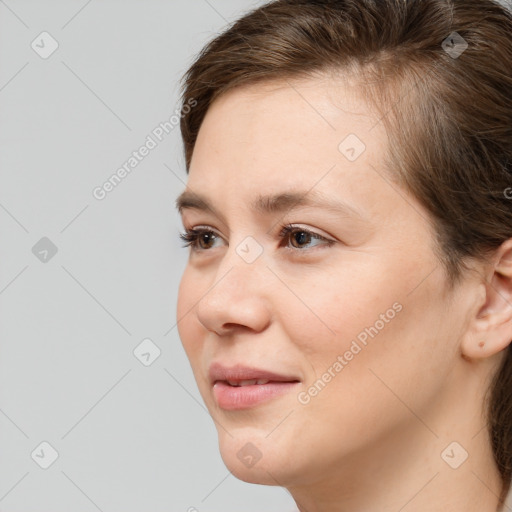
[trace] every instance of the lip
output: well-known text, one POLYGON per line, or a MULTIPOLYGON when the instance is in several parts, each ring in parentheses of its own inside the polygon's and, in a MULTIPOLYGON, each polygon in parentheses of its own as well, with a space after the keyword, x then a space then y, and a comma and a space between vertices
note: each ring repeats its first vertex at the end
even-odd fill
POLYGON ((299 381, 298 376, 278 374, 278 373, 272 371, 246 366, 239 363, 229 367, 217 362, 213 362, 209 368, 209 376, 211 384, 214 385, 216 381, 233 381, 237 382, 245 380, 267 380, 275 382, 288 382, 299 381))
POLYGON ((296 376, 280 374, 269 370, 261 369, 238 364, 228 367, 216 362, 209 367, 209 377, 215 399, 220 408, 227 410, 238 410, 251 408, 287 393, 301 381, 296 376), (266 380, 270 382, 263 384, 251 384, 242 386, 230 385, 228 381, 236 384, 248 380, 266 380))

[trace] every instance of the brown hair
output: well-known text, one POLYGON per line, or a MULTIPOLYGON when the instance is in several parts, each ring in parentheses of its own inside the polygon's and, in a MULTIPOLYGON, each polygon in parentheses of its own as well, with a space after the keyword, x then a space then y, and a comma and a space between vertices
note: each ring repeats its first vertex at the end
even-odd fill
MULTIPOLYGON (((388 155, 383 164, 397 182, 410 190, 431 215, 437 237, 436 249, 452 286, 461 280, 469 260, 486 258, 512 235, 512 196, 506 193, 512 180, 512 13, 492 0, 276 0, 246 14, 208 44, 185 74, 182 92, 182 105, 195 104, 181 120, 187 173, 200 126, 212 102, 222 94, 236 87, 267 81, 311 77, 325 72, 348 71, 360 79, 361 92, 380 115, 389 137, 388 155)), ((512 470, 512 349, 510 345, 489 389, 488 427, 495 460, 503 480, 502 505, 510 487, 512 470)))

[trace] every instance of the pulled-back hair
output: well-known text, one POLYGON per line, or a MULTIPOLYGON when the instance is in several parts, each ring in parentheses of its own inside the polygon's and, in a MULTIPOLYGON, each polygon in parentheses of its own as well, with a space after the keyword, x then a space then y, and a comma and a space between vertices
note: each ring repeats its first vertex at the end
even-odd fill
MULTIPOLYGON (((397 183, 408 189, 430 213, 437 237, 436 248, 451 287, 461 280, 470 260, 484 260, 512 235, 512 13, 494 0, 275 0, 250 12, 232 24, 204 48, 185 75, 182 92, 182 105, 196 105, 180 119, 187 173, 201 124, 212 102, 221 95, 237 87, 276 80, 314 77, 321 73, 337 73, 357 77, 360 93, 374 109, 387 132, 389 143, 383 165, 397 183)), ((488 430, 495 460, 503 481, 502 505, 510 487, 512 471, 512 349, 510 345, 486 396, 488 430)))

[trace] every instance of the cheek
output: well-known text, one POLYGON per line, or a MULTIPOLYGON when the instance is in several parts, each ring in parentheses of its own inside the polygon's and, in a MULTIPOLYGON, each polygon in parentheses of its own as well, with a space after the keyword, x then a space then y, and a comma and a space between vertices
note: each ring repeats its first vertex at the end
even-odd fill
POLYGON ((378 332, 389 330, 389 326, 400 313, 403 296, 398 282, 386 279, 375 279, 375 275, 384 274, 377 269, 361 268, 357 273, 354 268, 339 262, 335 267, 326 269, 311 276, 289 277, 286 281, 290 289, 294 291, 295 296, 288 293, 277 307, 293 335, 291 339, 303 340, 304 350, 319 357, 324 353, 330 358, 335 354, 342 353, 350 349, 352 341, 358 339, 363 343, 371 338, 368 329, 375 333, 375 324, 378 332), (340 271, 344 266, 346 270, 340 271))
POLYGON ((326 329, 320 330, 319 321, 301 323, 305 327, 301 337, 296 323, 289 325, 302 345, 301 350, 306 357, 311 370, 307 377, 305 401, 310 400, 304 411, 313 417, 324 416, 326 410, 332 411, 327 422, 332 422, 334 428, 341 428, 348 437, 351 431, 358 440, 380 434, 373 429, 378 425, 381 434, 411 417, 410 411, 402 404, 407 403, 418 413, 428 410, 436 400, 456 360, 456 339, 448 305, 440 291, 444 285, 441 274, 434 274, 412 293, 407 273, 402 271, 402 275, 387 273, 387 278, 370 280, 359 277, 343 276, 335 282, 326 280, 318 285, 322 293, 310 294, 308 304, 312 310, 322 312, 322 320, 337 333, 325 335, 326 329))
POLYGON ((204 292, 199 289, 187 266, 181 278, 178 291, 176 314, 178 333, 186 353, 192 364, 194 364, 199 353, 202 336, 200 326, 195 316, 194 308, 204 292))
MULTIPOLYGON (((428 378, 428 371, 438 363, 432 357, 433 343, 443 347, 444 341, 440 339, 433 339, 435 329, 439 328, 439 312, 444 308, 435 291, 435 284, 419 288, 412 294, 406 269, 393 269, 390 264, 385 272, 379 272, 379 268, 367 269, 357 273, 334 271, 312 281, 295 279, 288 282, 299 298, 304 298, 303 302, 292 297, 286 303, 286 308, 283 312, 287 334, 299 347, 309 365, 308 384, 318 379, 329 382, 325 388, 349 387, 351 395, 363 398, 379 381, 371 370, 377 373, 382 370, 389 382, 396 382, 399 387, 410 386, 400 380, 428 378), (342 378, 340 374, 350 374, 350 378, 342 378)), ((442 358, 444 353, 438 353, 435 357, 442 358)), ((322 391, 326 398, 330 393, 322 391)))

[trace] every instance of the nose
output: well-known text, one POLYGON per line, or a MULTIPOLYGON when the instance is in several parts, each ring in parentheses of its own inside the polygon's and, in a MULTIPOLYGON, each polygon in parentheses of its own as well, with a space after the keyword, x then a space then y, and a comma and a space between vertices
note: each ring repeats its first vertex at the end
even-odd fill
POLYGON ((264 265, 248 264, 235 255, 234 259, 229 259, 230 264, 220 266, 214 280, 209 287, 207 291, 198 303, 196 311, 200 323, 208 330, 220 336, 228 335, 239 329, 244 329, 256 332, 261 332, 267 328, 271 319, 271 310, 269 306, 269 298, 264 291, 270 288, 264 284, 270 279, 271 275, 264 265))

